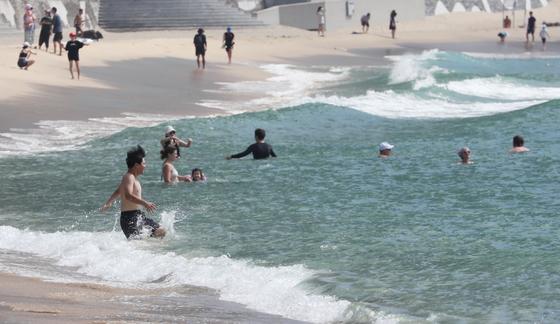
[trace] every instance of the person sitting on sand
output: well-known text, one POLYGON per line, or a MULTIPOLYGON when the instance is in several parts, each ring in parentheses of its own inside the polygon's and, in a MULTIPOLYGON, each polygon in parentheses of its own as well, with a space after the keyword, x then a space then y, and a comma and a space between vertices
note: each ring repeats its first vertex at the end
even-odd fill
POLYGON ((460 163, 463 164, 472 164, 473 162, 470 158, 471 152, 469 148, 467 147, 462 147, 457 153, 458 155, 461 159, 460 163))
POLYGON ((206 178, 204 174, 202 169, 198 168, 194 168, 191 172, 191 178, 193 182, 202 181, 206 181, 206 178))
POLYGON ((21 69, 27 70, 29 67, 35 63, 35 61, 29 59, 30 55, 35 54, 35 53, 31 51, 29 42, 24 42, 24 43, 20 52, 19 55, 17 63, 18 67, 21 69))
POLYGON ((145 150, 139 145, 128 151, 126 161, 128 170, 123 176, 120 184, 101 208, 102 212, 108 210, 116 199, 120 197, 121 201, 121 210, 120 225, 123 232, 127 239, 133 236, 140 235, 142 232, 149 231, 151 236, 160 238, 166 235, 166 231, 158 223, 151 219, 146 217, 141 209, 143 207, 149 212, 155 211, 157 206, 153 203, 142 199, 142 189, 138 177, 143 174, 146 167, 145 156, 145 150))
POLYGON ((226 159, 234 159, 241 158, 251 153, 253 154, 253 159, 266 159, 271 156, 276 158, 276 155, 272 148, 272 146, 264 141, 266 134, 265 129, 257 128, 254 133, 256 143, 251 145, 244 151, 240 153, 232 155, 226 157, 226 159))
POLYGON ((504 31, 502 31, 497 34, 497 35, 500 39, 500 43, 504 43, 506 38, 508 35, 508 33, 504 31))
POLYGON ((391 154, 394 147, 394 145, 392 145, 386 142, 382 142, 379 146, 379 157, 384 158, 389 157, 391 154))
POLYGON ((361 17, 362 33, 367 33, 369 29, 370 25, 370 18, 371 16, 369 12, 368 13, 364 15, 361 17))
POLYGON ((162 166, 162 178, 165 183, 176 183, 180 181, 188 182, 192 181, 190 176, 180 176, 177 171, 173 164, 179 157, 177 154, 177 148, 174 146, 168 146, 160 151, 161 159, 165 161, 162 166))
POLYGON ((524 146, 524 140, 522 136, 518 135, 517 135, 513 137, 513 147, 510 151, 510 153, 522 153, 527 152, 530 150, 524 146))
POLYGON ((192 139, 187 137, 186 141, 181 139, 176 136, 176 131, 172 126, 168 125, 165 129, 165 136, 160 142, 163 149, 167 146, 173 146, 177 148, 177 156, 180 157, 180 147, 184 147, 186 148, 190 147, 192 143, 192 139))

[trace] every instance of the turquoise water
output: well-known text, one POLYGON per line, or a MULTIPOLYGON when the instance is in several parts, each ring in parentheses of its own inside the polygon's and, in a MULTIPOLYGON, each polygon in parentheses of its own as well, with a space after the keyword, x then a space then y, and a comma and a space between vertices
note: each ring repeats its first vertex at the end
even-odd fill
POLYGON ((292 107, 224 117, 173 120, 174 127, 195 140, 192 148, 186 149, 176 165, 181 174, 195 167, 204 168, 208 182, 164 186, 160 181, 159 141, 164 125, 125 129, 108 137, 96 139, 70 151, 3 157, 0 161, 0 191, 1 249, 39 254, 79 272, 110 282, 149 282, 165 274, 167 285, 194 284, 220 290, 223 299, 239 302, 257 310, 296 319, 318 322, 428 321, 443 322, 557 322, 560 318, 560 222, 556 216, 560 152, 557 109, 560 105, 560 58, 485 58, 439 52, 394 59, 391 67, 350 70, 350 77, 322 88, 319 93, 292 107), (119 207, 104 215, 97 210, 113 191, 126 167, 124 160, 127 148, 140 143, 148 150, 148 168, 141 178, 144 196, 159 206, 153 217, 171 226, 171 235, 163 241, 126 242, 116 221, 119 207), (226 161, 224 156, 243 150, 251 141, 254 128, 263 127, 279 158, 263 161, 248 159, 226 161), (521 133, 531 151, 521 155, 508 154, 512 136, 521 133), (382 140, 395 144, 393 157, 379 160, 376 149, 382 140), (474 165, 458 165, 457 148, 470 146, 474 165), (149 260, 157 260, 161 267, 151 267, 149 260), (124 272, 134 272, 133 278, 119 276, 124 272), (503 90, 511 95, 497 97, 503 90))

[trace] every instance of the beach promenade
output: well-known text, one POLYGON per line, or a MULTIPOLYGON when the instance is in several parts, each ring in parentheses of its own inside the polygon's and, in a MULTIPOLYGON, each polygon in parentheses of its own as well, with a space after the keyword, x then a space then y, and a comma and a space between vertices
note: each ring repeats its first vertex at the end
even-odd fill
MULTIPOLYGON (((206 29, 208 41, 207 66, 206 70, 197 70, 192 41, 195 31, 157 31, 117 33, 103 32, 105 38, 81 50, 81 77, 80 81, 70 79, 66 57, 34 49, 36 63, 26 72, 16 66, 17 56, 23 41, 23 32, 16 34, 8 33, 0 34, 0 132, 5 133, 15 129, 35 129, 38 122, 57 120, 83 121, 91 118, 118 117, 125 113, 165 114, 172 118, 196 116, 227 115, 235 111, 207 108, 196 103, 222 99, 230 94, 213 92, 219 88, 218 82, 262 80, 271 76, 259 67, 268 63, 303 65, 357 66, 383 64, 385 56, 432 49, 510 55, 560 55, 560 27, 550 27, 551 40, 543 53, 538 36, 531 48, 525 45, 525 29, 515 26, 508 30, 509 36, 504 44, 500 44, 496 33, 502 31, 502 14, 459 13, 449 15, 429 17, 422 20, 398 24, 396 39, 391 39, 387 21, 373 21, 368 34, 352 33, 361 31, 358 14, 355 28, 331 31, 327 28, 326 37, 318 37, 316 32, 283 27, 260 27, 235 30, 235 43, 232 64, 227 64, 227 55, 221 47, 224 29, 206 29)), ((129 313, 125 303, 110 303, 114 299, 124 296, 144 295, 147 291, 99 286, 44 282, 34 279, 0 272, 0 322, 17 323, 90 323, 98 321, 98 314, 104 313, 109 321, 132 323, 140 319, 138 313, 129 313)), ((560 0, 553 0, 546 7, 534 10, 539 23, 560 21, 560 0)), ((231 94, 241 101, 258 97, 257 93, 231 94)), ((281 321, 277 317, 263 318, 263 322, 281 321)), ((202 311, 195 316, 203 322, 204 316, 202 311)), ((201 298, 215 298, 200 292, 201 298)), ((231 307, 216 302, 217 307, 231 307)), ((262 108, 246 106, 246 110, 262 108)), ((64 31, 66 41, 69 30, 64 31)))

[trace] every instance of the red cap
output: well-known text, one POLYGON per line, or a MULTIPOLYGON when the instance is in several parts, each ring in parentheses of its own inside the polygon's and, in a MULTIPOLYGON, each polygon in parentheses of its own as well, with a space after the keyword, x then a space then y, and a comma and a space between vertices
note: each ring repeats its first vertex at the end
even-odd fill
POLYGON ((70 32, 69 35, 71 37, 75 37, 76 35, 76 33, 74 32, 70 32))

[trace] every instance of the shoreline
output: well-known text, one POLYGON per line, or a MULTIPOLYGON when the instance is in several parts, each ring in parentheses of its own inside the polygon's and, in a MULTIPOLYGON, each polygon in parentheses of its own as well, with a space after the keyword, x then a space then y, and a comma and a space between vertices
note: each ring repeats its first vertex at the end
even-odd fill
MULTIPOLYGON (((196 103, 205 100, 221 100, 233 95, 238 100, 255 99, 259 94, 244 95, 210 92, 219 88, 218 82, 261 81, 271 76, 258 67, 267 63, 305 65, 357 66, 385 61, 384 56, 433 49, 490 53, 542 55, 538 38, 531 52, 525 49, 521 28, 515 28, 504 46, 499 44, 495 33, 501 29, 484 24, 477 30, 464 27, 485 16, 495 20, 500 14, 456 14, 448 17, 438 16, 428 21, 405 23, 398 32, 396 41, 387 38, 384 25, 377 26, 368 34, 351 35, 351 30, 328 32, 325 39, 316 38, 316 33, 283 28, 239 30, 232 66, 225 64, 225 52, 217 47, 221 30, 208 30, 209 40, 213 43, 207 71, 196 71, 190 40, 192 32, 176 31, 164 31, 141 33, 104 33, 106 39, 82 50, 82 81, 69 80, 66 58, 43 53, 37 56, 39 62, 28 71, 20 71, 14 65, 19 43, 15 36, 0 48, 0 73, 4 76, 0 86, 11 91, 0 93, 0 132, 38 128, 37 122, 48 120, 86 121, 90 118, 122 117, 123 113, 151 114, 155 112, 168 117, 226 115, 228 111, 200 106, 196 103), (449 32, 443 27, 456 17, 456 23, 449 32)), ((53 283, 0 271, 0 297, 0 320, 8 322, 67 323, 89 323, 93 321, 137 322, 148 314, 128 312, 128 304, 115 300, 127 296, 149 296, 147 291, 123 289, 100 285, 53 283)), ((201 300, 202 305, 195 304, 185 310, 186 315, 199 316, 192 322, 204 321, 210 305, 214 302, 219 311, 237 312, 242 305, 233 306, 219 301, 218 297, 203 289, 192 294, 192 300, 201 300)), ((551 32, 555 37, 544 55, 559 55, 560 43, 555 40, 560 34, 560 28, 552 28, 551 32)), ((285 322, 290 320, 248 310, 249 316, 263 316, 262 320, 285 322)), ((551 18, 558 10, 555 1, 541 10, 536 10, 538 17, 548 11, 551 18)), ((148 316, 162 315, 156 312, 148 316)))

